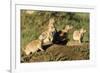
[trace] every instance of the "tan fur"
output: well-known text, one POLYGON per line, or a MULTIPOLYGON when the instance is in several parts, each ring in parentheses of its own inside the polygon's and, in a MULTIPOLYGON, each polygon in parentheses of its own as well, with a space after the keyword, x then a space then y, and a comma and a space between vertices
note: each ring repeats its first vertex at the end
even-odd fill
POLYGON ((81 42, 81 37, 83 37, 83 35, 86 31, 86 30, 82 28, 79 30, 74 31, 73 36, 73 40, 78 41, 80 44, 81 42))
POLYGON ((43 32, 42 33, 39 37, 39 38, 43 38, 45 36, 46 37, 43 41, 44 44, 46 44, 50 42, 52 42, 53 38, 53 32, 55 32, 54 21, 54 19, 52 17, 49 21, 49 23, 46 30, 43 32))
POLYGON ((49 25, 49 27, 54 26, 54 22, 55 22, 54 18, 50 18, 49 21, 48 27, 49 25))
POLYGON ((66 25, 61 31, 60 37, 61 36, 65 35, 63 34, 66 33, 74 27, 72 26, 66 25))
POLYGON ((63 28, 62 32, 68 32, 71 28, 72 30, 73 26, 67 25, 63 28))
POLYGON ((41 34, 44 34, 46 37, 47 38, 43 40, 43 43, 47 43, 52 41, 53 39, 53 35, 48 31, 46 31, 41 34))
POLYGON ((39 40, 34 40, 29 43, 25 48, 24 51, 26 55, 28 55, 32 52, 33 53, 40 49, 42 51, 44 51, 41 46, 42 46, 42 41, 38 39, 39 40))

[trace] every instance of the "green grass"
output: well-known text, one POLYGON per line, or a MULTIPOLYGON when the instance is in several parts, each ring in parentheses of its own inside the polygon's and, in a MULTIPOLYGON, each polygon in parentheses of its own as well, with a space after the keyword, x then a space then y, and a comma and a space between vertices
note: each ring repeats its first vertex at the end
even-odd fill
MULTIPOLYGON (((72 39, 72 34, 74 30, 82 28, 86 29, 87 32, 85 33, 83 38, 83 42, 88 42, 89 44, 89 18, 90 14, 85 12, 86 13, 82 12, 56 12, 50 11, 52 12, 48 11, 34 11, 34 13, 32 14, 28 14, 27 15, 26 10, 21 10, 21 23, 20 21, 21 25, 21 37, 20 35, 21 39, 21 50, 23 47, 24 49, 26 45, 31 41, 38 38, 41 33, 46 29, 44 28, 48 25, 48 21, 52 16, 55 20, 55 28, 56 26, 57 30, 61 30, 65 25, 72 25, 73 27, 73 28, 69 33, 68 37, 71 41, 72 39)), ((39 55, 44 54, 41 56, 46 56, 48 61, 56 60, 54 61, 58 60, 56 61, 61 60, 66 60, 70 59, 68 60, 73 59, 67 56, 61 57, 63 56, 57 56, 57 57, 52 55, 51 53, 51 55, 46 52, 44 53, 39 52, 36 54, 41 54, 39 55), (51 58, 48 59, 48 57, 49 57, 51 58), (45 54, 47 55, 44 55, 45 54)))

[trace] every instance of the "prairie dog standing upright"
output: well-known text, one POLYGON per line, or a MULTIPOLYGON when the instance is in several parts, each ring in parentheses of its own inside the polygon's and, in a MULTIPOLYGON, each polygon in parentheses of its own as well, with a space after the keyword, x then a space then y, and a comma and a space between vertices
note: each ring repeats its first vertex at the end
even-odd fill
POLYGON ((83 36, 83 35, 86 31, 86 30, 82 28, 79 30, 77 30, 73 32, 73 40, 78 41, 78 43, 81 43, 81 39, 83 36))
POLYGON ((69 30, 73 28, 73 26, 67 25, 61 30, 60 36, 63 36, 65 32, 66 34, 69 30))
POLYGON ((56 29, 55 30, 54 23, 55 22, 53 18, 51 18, 50 20, 49 18, 49 22, 48 26, 47 26, 45 31, 40 34, 39 38, 42 39, 43 37, 47 37, 43 40, 43 44, 47 44, 52 42, 54 33, 56 29))

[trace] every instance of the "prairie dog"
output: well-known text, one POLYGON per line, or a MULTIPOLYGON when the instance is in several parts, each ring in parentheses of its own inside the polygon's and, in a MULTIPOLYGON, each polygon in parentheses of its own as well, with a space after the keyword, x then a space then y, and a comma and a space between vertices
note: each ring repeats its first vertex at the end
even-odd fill
POLYGON ((81 43, 81 39, 83 36, 83 35, 86 31, 86 30, 82 28, 79 30, 77 30, 73 32, 73 40, 78 41, 80 43, 81 43))
POLYGON ((68 32, 69 30, 73 28, 73 26, 67 25, 61 30, 61 32, 60 36, 63 36, 63 34, 68 32))
POLYGON ((41 38, 46 37, 43 41, 43 44, 48 44, 46 43, 52 42, 53 38, 53 33, 55 30, 55 28, 48 27, 48 29, 42 33, 39 37, 39 39, 43 39, 41 38))
POLYGON ((25 48, 24 51, 26 55, 29 55, 31 52, 34 53, 38 50, 44 51, 42 48, 43 38, 41 39, 39 39, 31 41, 25 48))
POLYGON ((48 26, 47 26, 45 31, 40 34, 39 38, 42 39, 43 37, 47 37, 43 40, 43 44, 51 43, 52 42, 54 33, 56 30, 54 26, 54 22, 55 22, 53 18, 52 17, 49 21, 49 22, 48 26))

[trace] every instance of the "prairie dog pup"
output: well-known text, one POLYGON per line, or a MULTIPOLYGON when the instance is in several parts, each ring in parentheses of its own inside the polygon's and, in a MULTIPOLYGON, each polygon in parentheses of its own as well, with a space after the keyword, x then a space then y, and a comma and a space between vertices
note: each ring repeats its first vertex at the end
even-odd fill
POLYGON ((26 55, 28 55, 32 52, 33 53, 40 49, 41 51, 45 51, 42 49, 42 45, 43 39, 36 39, 38 40, 34 40, 29 43, 25 48, 24 51, 26 55))
POLYGON ((43 39, 41 38, 46 37, 43 41, 43 44, 47 44, 52 42, 54 33, 56 29, 55 30, 54 23, 54 19, 52 17, 49 21, 49 23, 45 31, 43 32, 42 33, 39 37, 39 39, 43 39))
POLYGON ((74 27, 72 26, 66 25, 61 31, 60 37, 61 36, 65 35, 63 34, 66 33, 74 27))
POLYGON ((78 41, 80 43, 81 43, 81 39, 83 36, 83 35, 86 31, 86 30, 82 28, 79 30, 74 31, 73 36, 73 40, 78 41))
POLYGON ((47 37, 43 40, 43 44, 48 44, 46 43, 52 42, 53 38, 53 33, 55 30, 55 28, 48 27, 48 29, 42 33, 39 37, 39 39, 41 39, 45 37, 47 37))

